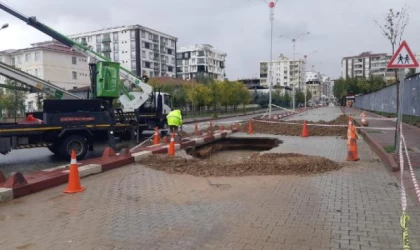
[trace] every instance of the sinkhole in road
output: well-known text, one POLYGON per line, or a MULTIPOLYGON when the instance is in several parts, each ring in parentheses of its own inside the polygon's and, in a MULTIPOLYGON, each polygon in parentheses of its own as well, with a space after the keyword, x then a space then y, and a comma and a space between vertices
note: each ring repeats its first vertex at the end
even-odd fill
POLYGON ((276 138, 264 137, 255 138, 253 137, 232 137, 215 141, 204 145, 187 148, 184 150, 177 151, 175 157, 164 154, 161 155, 157 154, 149 156, 144 162, 147 167, 173 174, 187 174, 201 177, 220 176, 251 176, 274 175, 303 175, 327 172, 340 169, 342 166, 333 161, 323 157, 317 156, 311 156, 294 153, 282 153, 270 152, 270 149, 274 149, 280 147, 287 147, 282 141, 276 138))
POLYGON ((196 147, 186 149, 186 153, 196 158, 210 160, 214 162, 225 162, 238 163, 242 162, 246 160, 255 153, 269 150, 278 146, 284 142, 276 138, 263 137, 261 138, 226 138, 203 145, 196 147))

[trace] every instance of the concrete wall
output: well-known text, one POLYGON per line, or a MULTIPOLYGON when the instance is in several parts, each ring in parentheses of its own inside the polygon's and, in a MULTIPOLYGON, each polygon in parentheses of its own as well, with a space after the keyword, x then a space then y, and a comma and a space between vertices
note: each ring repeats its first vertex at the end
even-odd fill
MULTIPOLYGON (((361 96, 356 96, 355 107, 364 109, 368 110, 384 112, 391 113, 396 113, 396 85, 391 85, 376 92, 361 96)), ((403 95, 403 114, 416 116, 420 116, 420 74, 409 79, 405 80, 403 95)))

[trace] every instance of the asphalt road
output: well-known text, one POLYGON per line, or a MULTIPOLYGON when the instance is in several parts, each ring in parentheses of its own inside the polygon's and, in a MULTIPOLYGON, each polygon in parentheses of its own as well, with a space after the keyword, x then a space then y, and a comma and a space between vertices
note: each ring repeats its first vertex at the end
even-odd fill
MULTIPOLYGON (((7 176, 12 172, 18 171, 22 173, 28 173, 68 164, 69 162, 58 157, 57 157, 46 148, 36 148, 32 149, 27 149, 15 150, 6 155, 0 155, 0 171, 7 176)), ((263 114, 252 114, 245 116, 241 116, 230 118, 223 118, 215 120, 213 124, 231 124, 244 121, 256 116, 260 116, 263 114)), ((108 145, 104 144, 105 145, 95 145, 95 151, 87 153, 86 159, 98 157, 102 156, 103 149, 108 145)), ((130 148, 136 145, 136 141, 117 141, 116 145, 118 151, 122 148, 126 147, 130 148)), ((194 131, 194 124, 187 124, 183 126, 183 130, 189 133, 194 131)), ((147 139, 154 133, 151 131, 145 131, 140 138, 141 142, 147 139)), ((208 126, 210 122, 197 122, 200 129, 202 129, 208 126)), ((273 114, 278 114, 284 111, 273 111, 273 114)))

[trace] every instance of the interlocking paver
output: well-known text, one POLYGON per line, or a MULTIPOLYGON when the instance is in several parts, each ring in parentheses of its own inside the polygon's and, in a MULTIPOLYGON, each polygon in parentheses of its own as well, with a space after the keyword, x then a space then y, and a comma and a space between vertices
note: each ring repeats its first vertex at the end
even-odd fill
MULTIPOLYGON (((312 249, 391 249, 395 246, 400 246, 400 189, 392 183, 397 183, 397 179, 387 171, 363 142, 359 140, 361 161, 347 164, 342 170, 310 176, 286 176, 216 177, 204 178, 182 175, 172 175, 146 168, 138 164, 82 179, 83 185, 87 188, 85 192, 71 195, 62 194, 64 185, 0 205, 0 226, 8 230, 0 230, 0 249, 14 249, 18 247, 26 249, 312 249), (208 183, 228 184, 227 188, 216 188, 208 183)), ((319 138, 310 137, 294 144, 287 142, 280 146, 286 150, 290 145, 292 151, 300 142, 301 154, 311 150, 304 145, 316 146, 316 152, 341 162, 344 158, 335 156, 333 151, 322 154, 320 148, 330 151, 346 149, 345 141, 337 138, 324 138, 320 147, 319 138)), ((410 229, 413 249, 419 248, 418 241, 420 216, 413 200, 409 199, 410 229)))

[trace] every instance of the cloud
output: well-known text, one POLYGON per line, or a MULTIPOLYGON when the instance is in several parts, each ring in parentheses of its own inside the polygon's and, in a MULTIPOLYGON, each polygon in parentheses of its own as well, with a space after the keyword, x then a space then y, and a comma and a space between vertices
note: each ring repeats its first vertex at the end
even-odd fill
MULTIPOLYGON (((268 60, 270 56, 270 33, 269 10, 264 0, 141 0, 137 1, 125 0, 89 0, 56 1, 44 0, 1 0, 28 16, 36 16, 41 21, 64 34, 72 34, 120 25, 138 24, 170 34, 179 38, 178 45, 201 43, 211 44, 216 48, 227 53, 227 74, 230 79, 255 76, 259 70, 259 61, 268 60)), ((420 17, 415 15, 420 9, 415 0, 400 1, 390 0, 377 0, 373 1, 359 0, 302 0, 298 1, 278 1, 275 11, 273 50, 274 57, 281 53, 293 57, 293 47, 290 40, 277 38, 282 35, 293 37, 303 32, 311 32, 311 35, 301 37, 296 44, 297 58, 316 50, 319 52, 308 56, 309 69, 313 64, 315 69, 334 77, 339 77, 341 69, 341 57, 358 54, 364 51, 389 52, 390 46, 374 23, 374 19, 382 20, 389 8, 401 8, 406 2, 410 7, 411 21, 404 37, 415 51, 420 51, 416 41, 420 40, 420 36, 417 31, 420 17)), ((0 10, 0 24, 9 22, 10 28, 0 31, 0 50, 27 47, 30 43, 48 40, 51 38, 26 25, 21 21, 0 10)))

